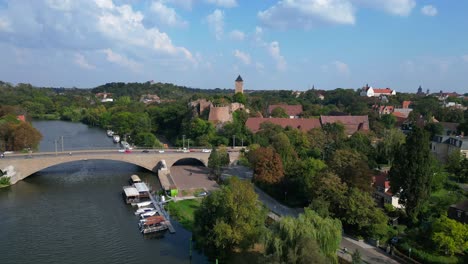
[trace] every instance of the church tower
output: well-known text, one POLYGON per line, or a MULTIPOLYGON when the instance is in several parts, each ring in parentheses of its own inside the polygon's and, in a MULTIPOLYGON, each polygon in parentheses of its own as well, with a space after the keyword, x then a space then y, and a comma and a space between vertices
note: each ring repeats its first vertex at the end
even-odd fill
POLYGON ((243 93, 243 80, 241 76, 239 75, 235 81, 235 93, 243 93))

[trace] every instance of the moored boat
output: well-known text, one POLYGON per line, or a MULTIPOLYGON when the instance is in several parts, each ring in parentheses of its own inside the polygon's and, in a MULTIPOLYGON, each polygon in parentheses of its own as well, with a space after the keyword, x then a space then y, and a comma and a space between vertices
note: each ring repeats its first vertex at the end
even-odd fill
POLYGON ((116 143, 120 142, 120 136, 119 135, 115 135, 114 133, 113 137, 113 141, 116 143))
POLYGON ((107 132, 107 136, 112 137, 114 134, 115 133, 111 130, 107 130, 106 134, 107 132))

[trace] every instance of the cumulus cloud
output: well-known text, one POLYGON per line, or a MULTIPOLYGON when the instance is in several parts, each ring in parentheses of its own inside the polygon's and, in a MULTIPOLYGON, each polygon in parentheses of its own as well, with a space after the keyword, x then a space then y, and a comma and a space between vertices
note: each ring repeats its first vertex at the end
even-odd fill
POLYGON ((421 13, 427 16, 435 16, 439 13, 438 12, 437 8, 431 5, 426 5, 421 8, 421 13))
POLYGON ((151 5, 150 10, 155 14, 158 21, 164 24, 171 26, 182 27, 187 25, 188 23, 182 19, 180 17, 176 12, 174 8, 171 8, 165 5, 163 2, 159 1, 154 1, 151 5))
POLYGON ((215 11, 206 17, 206 19, 211 29, 215 34, 216 39, 219 40, 221 39, 224 33, 224 12, 218 9, 215 10, 215 11))
POLYGON ((280 0, 274 5, 263 11, 258 12, 257 17, 265 26, 282 29, 293 28, 303 28, 307 29, 326 24, 336 24, 353 25, 356 21, 356 13, 359 8, 368 8, 380 10, 393 15, 408 16, 416 5, 415 0, 280 0))
POLYGON ((165 2, 167 2, 183 8, 187 10, 192 10, 193 0, 165 0, 165 2))
POLYGON ((102 51, 106 56, 106 59, 110 62, 117 64, 121 66, 126 67, 135 72, 139 72, 142 66, 142 65, 133 60, 129 59, 125 56, 114 52, 110 49, 106 49, 102 51))
POLYGON ((241 41, 245 39, 245 33, 239 30, 234 30, 230 32, 229 35, 231 39, 241 41))
POLYGON ((236 7, 237 5, 237 4, 236 0, 205 0, 205 2, 216 5, 221 7, 228 8, 236 7))
POLYGON ((2 31, 7 32, 11 32, 12 30, 10 22, 7 18, 3 17, 0 17, 0 32, 2 31))
POLYGON ((247 53, 245 53, 236 49, 234 52, 234 56, 244 63, 244 64, 249 65, 251 62, 251 58, 249 54, 247 53))
POLYGON ((74 63, 78 65, 79 66, 84 69, 91 70, 97 68, 94 65, 90 64, 82 54, 78 53, 76 53, 74 57, 74 63))
POLYGON ((279 43, 276 41, 274 41, 270 43, 268 47, 268 51, 270 55, 276 62, 276 67, 279 71, 283 71, 286 70, 287 64, 285 58, 281 55, 279 43))
POLYGON ((263 11, 258 12, 257 16, 262 23, 266 26, 283 29, 294 27, 302 27, 309 28, 317 25, 326 23, 333 24, 355 24, 355 9, 351 3, 347 0, 283 0, 263 11))

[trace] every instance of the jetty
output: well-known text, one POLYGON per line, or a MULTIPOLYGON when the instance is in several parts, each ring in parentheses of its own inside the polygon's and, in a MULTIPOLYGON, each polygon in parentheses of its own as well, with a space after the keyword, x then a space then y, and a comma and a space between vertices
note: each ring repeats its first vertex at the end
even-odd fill
POLYGON ((168 213, 165 210, 163 206, 161 201, 160 201, 158 196, 156 196, 151 193, 149 195, 150 200, 151 200, 154 207, 158 214, 164 216, 164 217, 166 220, 166 222, 165 223, 168 228, 170 233, 173 234, 176 232, 170 221, 170 217, 168 213))

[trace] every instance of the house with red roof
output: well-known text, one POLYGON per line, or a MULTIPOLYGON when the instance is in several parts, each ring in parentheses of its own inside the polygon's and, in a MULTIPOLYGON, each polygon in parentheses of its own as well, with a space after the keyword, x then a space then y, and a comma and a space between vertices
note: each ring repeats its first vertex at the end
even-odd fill
POLYGON ((403 208, 403 206, 399 203, 399 199, 396 195, 395 197, 390 190, 390 182, 388 179, 388 172, 382 172, 373 177, 373 183, 374 191, 373 196, 378 205, 382 207, 386 204, 390 204, 394 207, 397 208, 403 208))
POLYGON ((345 128, 345 133, 350 136, 351 135, 358 131, 369 131, 369 123, 368 116, 366 115, 364 116, 320 116, 320 118, 322 126, 329 123, 341 123, 345 128))
POLYGON ((388 96, 392 96, 396 95, 396 91, 389 88, 377 88, 369 87, 367 84, 366 86, 362 88, 360 95, 362 96, 373 97, 388 96))
POLYGON ((300 130, 306 132, 314 128, 321 128, 321 124, 318 118, 297 119, 283 118, 267 118, 251 117, 247 119, 245 126, 249 129, 254 133, 256 133, 261 130, 261 124, 266 123, 270 123, 274 124, 279 125, 284 128, 289 127, 295 128, 300 130))
POLYGON ((293 105, 281 104, 277 104, 275 105, 270 105, 268 109, 268 116, 272 117, 271 116, 271 114, 275 108, 280 108, 284 109, 289 118, 299 118, 303 111, 303 109, 302 105, 293 105))

